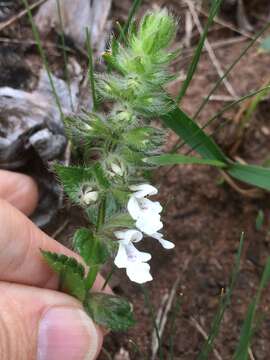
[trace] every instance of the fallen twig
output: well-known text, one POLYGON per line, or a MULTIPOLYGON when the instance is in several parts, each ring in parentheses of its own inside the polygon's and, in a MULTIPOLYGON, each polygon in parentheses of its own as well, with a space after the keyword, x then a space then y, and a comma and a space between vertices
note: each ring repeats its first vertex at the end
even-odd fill
MULTIPOLYGON (((208 336, 206 332, 202 327, 197 321, 194 317, 191 317, 190 323, 191 321, 191 323, 197 330, 202 336, 206 341, 208 338, 208 336)), ((218 351, 217 351, 214 347, 213 352, 217 360, 222 360, 222 358, 218 351)))
MULTIPOLYGON (((161 302, 161 305, 159 309, 157 314, 156 321, 158 328, 160 338, 162 337, 168 318, 168 314, 171 309, 178 285, 180 280, 180 276, 178 276, 171 290, 170 294, 165 294, 161 302)), ((154 330, 152 337, 152 355, 151 359, 154 360, 156 357, 158 350, 159 344, 157 338, 156 333, 154 330)))

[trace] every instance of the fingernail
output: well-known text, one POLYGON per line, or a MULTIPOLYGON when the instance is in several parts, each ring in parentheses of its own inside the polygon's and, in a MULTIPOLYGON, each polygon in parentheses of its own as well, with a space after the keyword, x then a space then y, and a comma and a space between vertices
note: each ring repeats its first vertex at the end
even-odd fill
POLYGON ((94 324, 84 311, 80 309, 69 307, 55 307, 48 310, 40 321, 38 337, 38 351, 37 360, 95 360, 101 345, 102 338, 100 331, 94 324))

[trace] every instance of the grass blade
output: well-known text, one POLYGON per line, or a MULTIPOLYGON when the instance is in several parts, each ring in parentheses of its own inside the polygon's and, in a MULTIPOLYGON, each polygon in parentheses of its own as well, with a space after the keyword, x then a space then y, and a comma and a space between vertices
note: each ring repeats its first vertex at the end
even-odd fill
POLYGON ((189 66, 186 78, 177 96, 175 101, 178 103, 181 101, 185 94, 187 90, 195 72, 203 49, 204 43, 208 33, 209 29, 210 28, 217 13, 221 4, 222 0, 215 0, 212 4, 207 22, 205 28, 197 46, 192 60, 190 66, 189 66))
POLYGON ((181 300, 178 298, 176 298, 176 301, 174 306, 172 310, 172 317, 171 315, 172 320, 170 332, 169 345, 170 360, 174 360, 174 347, 176 332, 176 319, 181 310, 181 300))
POLYGON ((142 2, 142 0, 134 0, 132 6, 128 15, 128 18, 125 24, 124 23, 123 31, 123 35, 120 33, 120 39, 123 40, 125 39, 121 39, 122 36, 125 35, 126 35, 128 31, 133 18, 138 10, 142 2))
POLYGON ((230 164, 227 170, 228 174, 237 179, 246 183, 250 184, 268 191, 270 191, 270 168, 267 168, 254 165, 234 164, 230 164))
POLYGON ((249 355, 248 352, 251 342, 253 336, 256 328, 256 322, 254 325, 254 321, 256 316, 256 311, 260 301, 263 289, 267 286, 270 280, 270 257, 269 257, 265 266, 260 285, 256 295, 254 299, 250 304, 248 308, 247 314, 245 319, 241 330, 240 339, 235 353, 233 357, 234 360, 247 360, 249 355))
POLYGON ((262 28, 262 30, 257 33, 257 34, 249 43, 240 54, 232 63, 224 73, 224 75, 220 78, 218 80, 214 86, 206 97, 202 102, 196 112, 193 118, 196 119, 205 106, 208 102, 210 98, 222 83, 223 81, 229 74, 232 70, 244 56, 264 32, 270 27, 270 23, 267 24, 267 25, 262 28))
POLYGON ((183 154, 164 154, 164 155, 148 157, 147 159, 147 163, 153 164, 161 166, 172 165, 181 164, 183 165, 187 164, 208 165, 223 168, 227 166, 228 165, 223 162, 221 162, 216 160, 206 159, 201 159, 196 157, 181 155, 183 154))
POLYGON ((93 111, 97 110, 98 104, 96 92, 95 85, 94 73, 94 69, 93 52, 91 43, 91 39, 88 28, 86 28, 86 45, 88 56, 88 70, 89 82, 91 89, 92 98, 93 104, 93 111))
POLYGON ((51 74, 48 62, 43 48, 41 42, 38 30, 34 21, 33 18, 31 10, 29 6, 28 0, 22 0, 23 3, 27 11, 27 13, 34 37, 41 57, 42 61, 47 73, 52 91, 56 104, 57 107, 60 113, 62 120, 64 119, 64 115, 62 109, 61 103, 56 91, 53 80, 51 74))
MULTIPOLYGON (((270 85, 250 93, 238 99, 231 103, 230 103, 224 107, 212 117, 200 128, 198 127, 201 131, 205 130, 209 125, 217 119, 219 118, 226 112, 242 102, 246 100, 263 92, 264 93, 265 91, 270 89, 270 85)), ((195 138, 196 137, 196 133, 194 133, 191 139, 184 139, 184 141, 174 147, 172 151, 173 152, 180 149, 186 144, 191 144, 195 138)), ((202 144, 200 141, 199 143, 192 147, 190 151, 195 150, 202 144)), ((192 121, 196 124, 194 120, 192 121)), ((199 132, 199 130, 196 131, 199 132)))
POLYGON ((226 157, 216 143, 184 112, 177 107, 175 107, 172 111, 160 117, 166 126, 170 128, 178 135, 192 148, 196 147, 196 151, 204 158, 221 161, 227 163, 227 159, 226 157))
POLYGON ((61 11, 60 4, 59 0, 57 0, 57 9, 59 20, 60 26, 61 32, 60 30, 60 35, 62 46, 63 51, 64 67, 64 75, 67 82, 69 95, 71 108, 74 112, 73 102, 72 99, 71 86, 70 79, 68 71, 68 62, 66 48, 64 33, 64 28, 63 24, 61 11))
POLYGON ((237 254, 234 268, 232 274, 230 284, 228 288, 226 293, 221 295, 221 297, 217 312, 212 323, 209 335, 197 359, 198 360, 207 360, 209 355, 213 349, 214 340, 215 340, 219 332, 220 327, 225 313, 225 311, 230 304, 231 300, 232 293, 234 289, 240 269, 240 264, 241 256, 243 248, 244 240, 244 235, 242 232, 241 236, 237 254))

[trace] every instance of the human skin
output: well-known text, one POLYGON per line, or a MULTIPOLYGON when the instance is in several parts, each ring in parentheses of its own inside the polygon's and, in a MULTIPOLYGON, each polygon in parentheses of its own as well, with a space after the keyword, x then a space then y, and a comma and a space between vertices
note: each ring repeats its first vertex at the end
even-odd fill
MULTIPOLYGON (((27 218, 34 210, 38 201, 38 190, 34 181, 26 175, 0 170, 0 301, 0 359, 13 360, 92 360, 96 359, 101 349, 104 331, 96 325, 84 312, 82 306, 75 298, 57 291, 58 285, 58 277, 48 266, 44 261, 40 253, 41 248, 52 252, 61 253, 74 257, 81 261, 79 256, 47 235, 38 228, 27 218)), ((100 291, 104 280, 99 275, 94 285, 95 290, 100 291)), ((110 292, 109 287, 105 290, 110 292)))

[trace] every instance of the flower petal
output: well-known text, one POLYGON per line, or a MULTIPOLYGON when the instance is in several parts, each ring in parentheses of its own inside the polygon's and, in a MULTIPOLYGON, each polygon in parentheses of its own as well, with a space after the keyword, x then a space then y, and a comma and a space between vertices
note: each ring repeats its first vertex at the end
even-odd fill
POLYGON ((131 262, 136 263, 146 262, 149 261, 151 258, 151 254, 144 252, 139 251, 133 244, 134 243, 130 243, 124 247, 127 255, 127 260, 129 264, 131 262))
POLYGON ((130 263, 127 268, 126 271, 127 275, 130 279, 132 281, 141 284, 150 281, 154 280, 153 279, 150 273, 150 268, 149 264, 145 263, 130 263))
POLYGON ((126 251, 125 245, 120 241, 119 242, 119 246, 117 254, 114 260, 114 264, 119 268, 126 268, 128 264, 128 257, 126 251))
POLYGON ((129 229, 127 230, 114 232, 114 235, 119 239, 125 244, 127 245, 128 244, 131 242, 138 242, 142 240, 143 236, 143 234, 139 231, 135 229, 129 229))
POLYGON ((149 195, 156 195, 158 192, 158 190, 153 186, 149 184, 140 184, 138 185, 134 185, 130 186, 130 189, 135 192, 133 195, 138 198, 142 198, 149 195))
POLYGON ((160 203, 158 201, 154 202, 148 199, 144 198, 140 199, 139 199, 138 203, 142 211, 150 211, 154 213, 160 213, 162 211, 162 207, 160 203))
POLYGON ((129 213, 131 217, 135 220, 137 220, 141 213, 141 209, 139 205, 138 200, 133 196, 131 196, 128 202, 127 207, 129 213))
POLYGON ((163 248, 167 249, 171 249, 175 247, 175 244, 163 238, 163 234, 157 232, 157 233, 152 234, 151 237, 152 237, 159 241, 160 243, 163 247, 163 248))
POLYGON ((163 224, 160 220, 160 215, 152 213, 146 213, 142 215, 144 216, 140 216, 136 222, 136 227, 143 232, 148 235, 152 235, 154 233, 158 232, 163 226, 163 224))

